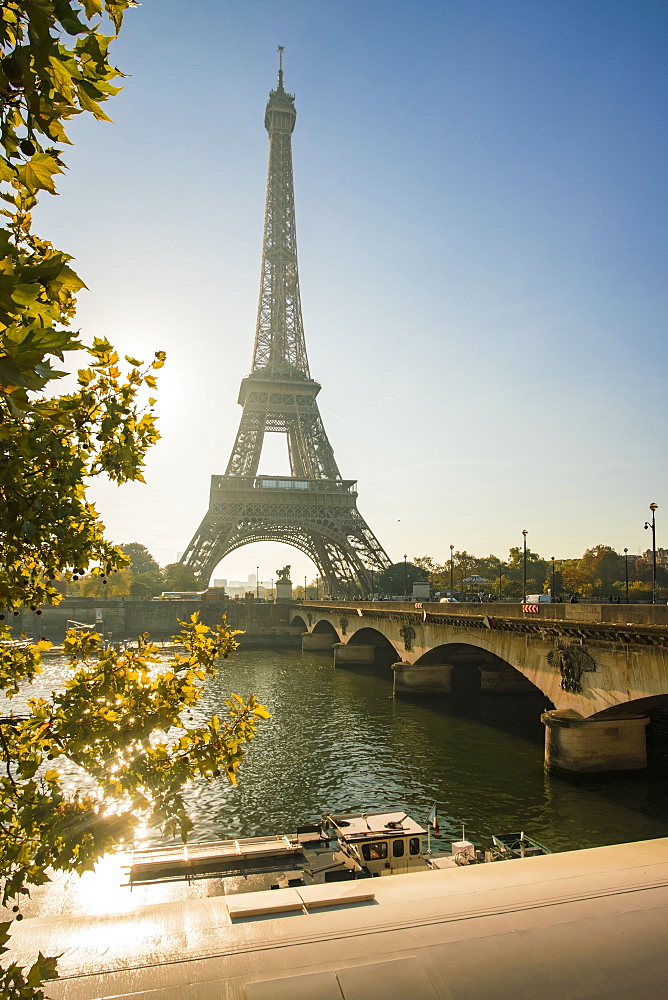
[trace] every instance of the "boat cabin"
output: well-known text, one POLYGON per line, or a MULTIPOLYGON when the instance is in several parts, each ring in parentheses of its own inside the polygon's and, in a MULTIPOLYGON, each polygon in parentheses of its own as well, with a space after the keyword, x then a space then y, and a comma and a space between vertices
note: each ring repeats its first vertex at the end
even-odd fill
POLYGON ((423 836, 427 831, 406 813, 397 811, 374 814, 346 814, 328 815, 325 820, 335 831, 339 844, 339 850, 335 856, 341 856, 347 868, 367 869, 372 875, 388 875, 428 869, 430 865, 423 852, 423 836))

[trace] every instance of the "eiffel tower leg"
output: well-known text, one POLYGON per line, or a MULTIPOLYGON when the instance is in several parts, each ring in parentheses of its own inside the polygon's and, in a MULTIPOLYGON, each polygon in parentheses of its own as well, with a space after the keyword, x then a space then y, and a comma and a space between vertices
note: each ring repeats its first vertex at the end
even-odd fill
POLYGON ((183 564, 190 567, 202 587, 208 587, 212 572, 228 550, 228 541, 236 527, 236 523, 223 523, 209 512, 205 516, 187 548, 181 560, 183 564))

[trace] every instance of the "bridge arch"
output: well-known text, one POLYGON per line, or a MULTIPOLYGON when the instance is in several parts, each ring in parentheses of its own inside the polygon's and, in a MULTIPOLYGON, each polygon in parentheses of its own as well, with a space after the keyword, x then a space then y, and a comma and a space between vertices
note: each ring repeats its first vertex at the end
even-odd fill
POLYGON ((362 627, 354 632, 348 640, 350 645, 369 643, 389 651, 396 656, 396 651, 394 646, 390 640, 380 631, 372 627, 362 627))
POLYGON ((657 695, 641 698, 611 706, 589 717, 591 719, 601 720, 612 719, 621 715, 630 715, 650 713, 654 710, 661 708, 668 708, 668 694, 657 694, 657 695))
POLYGON ((380 631, 372 627, 362 627, 354 632, 350 637, 347 644, 349 647, 362 646, 373 646, 375 650, 374 660, 377 665, 384 665, 388 666, 397 659, 398 654, 396 649, 392 642, 380 631))
POLYGON ((325 619, 321 619, 312 627, 312 634, 330 634, 335 637, 334 641, 338 641, 338 633, 336 629, 332 624, 332 623, 325 619))
POLYGON ((290 623, 291 627, 301 627, 303 631, 307 631, 307 625, 305 620, 299 615, 295 615, 292 619, 290 623))

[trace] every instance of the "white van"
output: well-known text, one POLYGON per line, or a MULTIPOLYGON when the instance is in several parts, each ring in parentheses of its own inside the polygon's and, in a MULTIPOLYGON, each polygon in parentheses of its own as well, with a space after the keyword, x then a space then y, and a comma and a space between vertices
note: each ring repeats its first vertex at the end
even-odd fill
POLYGON ((532 604, 547 603, 551 603, 551 594, 538 594, 536 595, 527 595, 526 600, 522 603, 532 604))

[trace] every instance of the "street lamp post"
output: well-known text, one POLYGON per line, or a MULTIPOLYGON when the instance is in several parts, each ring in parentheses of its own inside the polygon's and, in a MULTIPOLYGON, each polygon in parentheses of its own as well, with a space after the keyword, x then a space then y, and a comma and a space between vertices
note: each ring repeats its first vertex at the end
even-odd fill
POLYGON ((527 581, 527 553, 526 538, 528 531, 524 528, 522 532, 523 536, 523 603, 526 603, 527 581))
POLYGON ((256 599, 259 599, 259 567, 256 567, 256 599))
POLYGON ((645 529, 651 529, 652 535, 652 604, 656 604, 656 545, 655 522, 655 512, 658 508, 657 503, 652 503, 648 506, 652 513, 652 522, 645 522, 645 529))
POLYGON ((275 599, 274 590, 274 578, 272 578, 271 583, 271 587, 272 601, 273 603, 275 599))
POLYGON ((450 589, 451 593, 450 595, 452 598, 453 592, 453 557, 454 545, 450 543, 450 589))
POLYGON ((307 578, 305 575, 304 580, 304 600, 308 599, 307 598, 307 594, 306 585, 307 578))
POLYGON ((407 554, 404 554, 403 558, 404 560, 404 600, 408 600, 407 587, 407 554))
POLYGON ((629 605, 629 588, 628 565, 628 548, 624 547, 625 561, 625 582, 626 600, 626 604, 629 605))
POLYGON ((552 567, 552 575, 551 596, 551 601, 555 603, 555 557, 553 556, 551 557, 552 567))

